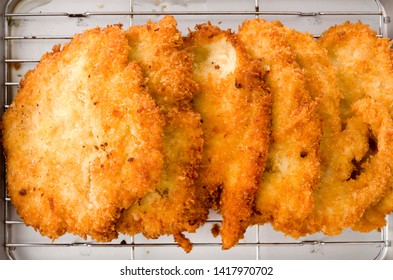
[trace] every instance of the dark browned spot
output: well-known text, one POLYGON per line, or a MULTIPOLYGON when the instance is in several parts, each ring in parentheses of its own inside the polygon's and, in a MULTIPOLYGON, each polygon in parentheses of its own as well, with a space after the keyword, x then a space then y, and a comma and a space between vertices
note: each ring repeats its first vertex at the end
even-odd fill
POLYGON ((19 191, 19 195, 24 196, 28 193, 27 192, 26 189, 22 189, 19 191))
POLYGON ((378 153, 378 148, 377 139, 372 135, 371 134, 368 138, 368 142, 370 151, 375 154, 377 151, 378 153))
POLYGON ((133 163, 134 159, 135 158, 131 157, 126 160, 131 163, 132 161, 133 163))
POLYGON ((12 64, 16 70, 19 70, 20 69, 22 64, 20 62, 16 62, 12 64))
POLYGON ((211 232, 214 237, 217 237, 219 235, 220 231, 220 225, 218 224, 213 224, 212 229, 211 227, 211 232))
POLYGON ((344 131, 346 128, 346 123, 342 122, 344 123, 341 123, 341 131, 344 131))
POLYGON ((364 170, 363 165, 371 159, 378 151, 378 145, 377 140, 373 134, 369 130, 368 140, 368 144, 369 148, 367 152, 364 156, 360 161, 355 160, 357 159, 352 159, 351 162, 353 165, 353 169, 350 176, 347 180, 348 181, 352 179, 352 180, 356 180, 361 174, 364 170))
POLYGON ((300 157, 303 158, 307 157, 308 156, 308 152, 304 151, 303 150, 300 154, 300 157))
POLYGON ((198 222, 198 220, 196 219, 191 219, 193 220, 189 220, 187 221, 190 226, 193 226, 197 224, 198 222))
POLYGON ((236 81, 235 82, 235 87, 238 89, 242 88, 242 84, 236 81))
POLYGON ((356 180, 359 175, 360 177, 360 173, 361 175, 363 169, 362 168, 360 162, 362 161, 356 161, 356 159, 352 159, 351 162, 352 163, 354 167, 349 178, 346 180, 348 181, 352 179, 352 180, 356 180))

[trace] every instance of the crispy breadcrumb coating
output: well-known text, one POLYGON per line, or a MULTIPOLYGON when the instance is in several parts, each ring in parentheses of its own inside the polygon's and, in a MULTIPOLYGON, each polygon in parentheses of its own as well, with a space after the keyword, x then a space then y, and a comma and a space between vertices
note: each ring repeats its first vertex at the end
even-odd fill
POLYGON ((345 22, 344 24, 333 26, 324 32, 318 41, 322 47, 327 49, 329 59, 337 73, 338 86, 344 97, 342 114, 345 119, 345 112, 351 112, 351 107, 353 103, 362 98, 368 96, 382 103, 393 115, 393 72, 391 54, 392 41, 391 43, 388 38, 377 38, 377 33, 368 26, 360 22, 356 23, 345 22))
POLYGON ((272 110, 272 138, 267 161, 266 169, 261 180, 258 194, 255 205, 255 214, 252 222, 260 225, 269 221, 276 230, 290 231, 305 219, 311 211, 313 206, 313 191, 319 179, 319 159, 318 152, 321 135, 321 123, 316 112, 318 103, 312 99, 305 87, 305 80, 301 68, 297 65, 294 54, 285 38, 284 33, 280 28, 274 24, 261 19, 245 20, 239 29, 239 38, 245 45, 247 50, 252 57, 261 59, 263 63, 267 65, 269 71, 266 77, 266 83, 272 94, 273 101, 272 110))
POLYGON ((296 60, 302 69, 306 79, 306 88, 320 100, 317 112, 319 116, 323 121, 323 133, 319 150, 321 161, 321 178, 313 193, 314 199, 314 207, 308 218, 289 234, 295 237, 320 231, 328 235, 334 235, 349 227, 359 219, 366 208, 383 195, 387 188, 386 182, 391 175, 391 166, 389 162, 392 157, 388 152, 392 144, 392 123, 385 108, 369 99, 354 100, 351 111, 341 114, 342 110, 347 110, 345 104, 348 92, 339 92, 336 72, 329 60, 327 52, 309 35, 282 26, 285 36, 296 56, 296 60), (374 176, 380 167, 383 174, 374 176), (348 116, 348 119, 339 117, 344 115, 348 116))
POLYGON ((346 120, 344 130, 336 137, 332 137, 330 145, 326 147, 324 153, 330 155, 330 160, 325 166, 320 185, 314 194, 315 207, 307 222, 304 233, 310 233, 321 231, 328 235, 338 235, 345 229, 354 225, 361 217, 367 208, 375 203, 391 189, 389 182, 392 178, 393 156, 391 152, 393 147, 393 123, 385 107, 369 98, 359 99, 352 107, 353 116, 346 120))
POLYGON ((45 54, 34 70, 27 73, 21 84, 18 94, 3 117, 3 143, 6 157, 7 179, 7 191, 18 213, 24 222, 50 238, 54 239, 67 232, 85 237, 89 236, 98 241, 109 241, 118 236, 114 226, 121 211, 145 194, 153 190, 159 179, 163 162, 163 123, 159 111, 154 102, 144 88, 142 71, 138 65, 129 62, 128 58, 130 49, 125 35, 120 26, 110 26, 104 29, 95 28, 76 35, 72 41, 61 49, 58 45, 52 53, 45 54))
POLYGON ((193 110, 191 103, 192 97, 196 90, 196 85, 192 78, 192 65, 193 59, 190 53, 184 49, 181 33, 177 30, 177 23, 173 17, 167 16, 157 23, 149 21, 146 25, 138 26, 132 26, 127 32, 128 42, 131 48, 129 59, 141 64, 145 76, 146 84, 160 108, 164 118, 164 167, 160 181, 155 190, 141 199, 124 212, 118 223, 117 227, 120 232, 131 234, 142 233, 148 238, 157 238, 162 235, 174 235, 175 239, 187 252, 191 250, 191 244, 181 232, 185 231, 194 232, 203 221, 199 215, 199 204, 196 203, 194 183, 202 156, 202 132, 200 115, 193 110))
MULTIPOLYGON (((322 46, 326 48, 330 59, 337 72, 338 85, 345 95, 346 99, 344 106, 349 106, 357 99, 367 96, 382 103, 389 111, 391 116, 393 116, 393 78, 392 49, 391 51, 392 42, 386 38, 378 38, 376 32, 367 25, 360 22, 356 23, 344 22, 346 23, 334 26, 325 31, 319 41, 322 46)), ((386 197, 382 198, 380 202, 370 207, 365 213, 363 217, 357 224, 353 226, 353 229, 365 232, 380 228, 386 224, 385 216, 393 211, 393 193, 389 193, 386 197)), ((393 180, 389 183, 393 188, 393 180)))
POLYGON ((222 31, 218 27, 208 24, 196 25, 196 31, 190 33, 186 40, 188 45, 193 49, 195 56, 194 69, 194 77, 200 88, 194 99, 194 104, 197 111, 201 113, 203 122, 204 142, 202 165, 198 180, 199 196, 207 207, 219 209, 223 219, 220 231, 223 249, 228 249, 236 245, 243 236, 248 226, 261 174, 264 169, 269 142, 270 128, 271 97, 263 82, 265 71, 262 64, 249 58, 238 41, 237 36, 229 31, 222 31))

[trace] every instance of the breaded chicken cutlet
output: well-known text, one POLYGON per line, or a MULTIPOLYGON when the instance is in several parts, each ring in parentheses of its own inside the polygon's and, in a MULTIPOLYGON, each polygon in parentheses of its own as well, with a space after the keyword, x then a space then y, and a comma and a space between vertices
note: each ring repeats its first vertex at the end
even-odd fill
POLYGON ((286 39, 294 53, 298 64, 302 69, 306 82, 306 87, 313 96, 319 100, 317 113, 323 122, 323 132, 319 151, 321 162, 321 177, 313 193, 314 201, 314 206, 312 211, 304 222, 299 224, 289 235, 296 237, 321 231, 328 235, 335 235, 354 224, 361 216, 365 209, 383 195, 386 188, 386 182, 391 175, 390 171, 392 155, 388 155, 392 147, 391 122, 388 117, 386 109, 370 99, 363 99, 355 100, 350 112, 341 113, 342 110, 347 110, 346 105, 346 92, 340 92, 337 80, 336 72, 329 60, 326 51, 308 34, 282 27, 286 39), (375 176, 376 172, 383 172, 379 176, 375 176), (350 118, 341 118, 344 114, 350 118))
POLYGON ((273 101, 272 108, 272 138, 265 171, 261 180, 255 205, 255 212, 252 223, 259 224, 270 222, 275 229, 289 232, 305 219, 311 211, 313 206, 313 191, 319 179, 319 159, 318 152, 321 135, 321 123, 316 112, 317 102, 313 100, 305 87, 305 80, 301 69, 296 63, 294 54, 285 38, 283 31, 276 25, 261 19, 245 20, 239 29, 239 39, 245 46, 252 58, 260 60, 269 70, 266 76, 266 83, 271 92, 273 101))
POLYGON ((7 174, 7 191, 16 210, 24 222, 53 240, 67 232, 85 237, 89 236, 98 241, 109 241, 117 237, 115 224, 122 210, 127 208, 145 194, 153 190, 160 177, 163 163, 163 122, 156 104, 144 88, 142 70, 138 65, 128 61, 130 50, 127 39, 120 26, 109 26, 104 29, 94 28, 77 35, 61 49, 58 45, 52 53, 45 54, 35 69, 27 73, 21 83, 17 96, 4 114, 2 121, 7 174))
POLYGON ((147 87, 156 101, 164 118, 164 167, 159 183, 154 191, 139 200, 123 213, 116 228, 121 232, 133 235, 137 233, 141 233, 148 238, 157 238, 162 235, 174 235, 176 240, 187 252, 191 250, 190 242, 185 241, 182 232, 193 232, 205 221, 200 219, 199 211, 208 211, 196 202, 194 183, 202 156, 202 132, 200 115, 194 112, 191 103, 193 95, 196 90, 196 85, 192 78, 193 70, 192 66, 193 60, 191 55, 184 48, 182 35, 177 29, 177 23, 173 17, 167 16, 157 23, 149 22, 145 25, 139 26, 132 26, 126 33, 131 50, 129 60, 139 62, 144 72, 147 87))
POLYGON ((377 33, 371 29, 369 25, 363 24, 361 22, 355 23, 345 22, 344 24, 333 26, 324 32, 318 41, 322 47, 327 49, 329 59, 337 73, 337 79, 339 88, 342 92, 346 101, 342 104, 344 117, 346 111, 350 112, 353 103, 362 98, 368 96, 382 103, 393 116, 393 83, 392 52, 391 48, 392 44, 388 38, 377 38, 377 33))
POLYGON ((222 216, 222 226, 220 230, 223 249, 228 249, 236 245, 243 236, 249 224, 259 180, 265 164, 269 141, 270 125, 271 97, 265 86, 263 79, 266 71, 260 61, 250 59, 238 41, 237 36, 229 31, 224 31, 210 24, 196 25, 196 30, 190 33, 186 39, 186 43, 193 51, 195 56, 194 69, 194 78, 199 85, 199 90, 195 96, 194 101, 195 109, 202 115, 204 142, 202 163, 197 182, 198 188, 198 199, 202 199, 204 205, 218 209, 222 216))
POLYGON ((330 156, 329 160, 324 167, 324 172, 321 177, 321 182, 314 194, 314 210, 308 218, 303 234, 308 234, 320 231, 328 235, 338 235, 345 229, 354 225, 361 217, 367 208, 383 197, 390 188, 389 183, 392 176, 392 162, 393 158, 392 149, 393 132, 392 127, 393 123, 385 107, 369 98, 363 98, 354 103, 352 107, 353 114, 342 123, 345 129, 336 136, 331 137, 329 146, 325 147, 323 153, 330 156))
POLYGON ((158 22, 152 22, 123 31, 120 25, 91 29, 79 34, 62 48, 55 45, 53 52, 45 54, 35 69, 28 72, 21 82, 18 94, 3 116, 2 129, 6 166, 7 192, 21 219, 45 236, 55 239, 67 232, 105 243, 117 237, 118 232, 131 235, 141 234, 150 239, 169 234, 188 253, 193 245, 186 235, 194 232, 207 221, 211 208, 223 216, 221 225, 215 223, 211 231, 213 236, 222 235, 222 250, 238 245, 249 225, 271 223, 273 228, 295 238, 319 232, 329 235, 339 234, 346 228, 367 232, 384 226, 386 217, 393 209, 393 71, 391 43, 388 39, 378 38, 368 25, 347 22, 330 28, 316 41, 312 35, 260 19, 243 21, 237 34, 207 23, 199 25, 185 37, 178 31, 175 17, 165 16, 158 22))
MULTIPOLYGON (((367 96, 379 102, 388 109, 391 116, 393 116, 393 74, 392 51, 391 49, 392 43, 388 38, 378 38, 376 32, 371 30, 370 26, 360 22, 356 23, 344 22, 346 23, 334 26, 325 31, 319 40, 320 45, 327 49, 329 59, 333 65, 337 72, 338 85, 347 99, 345 111, 357 99, 363 98, 367 96)), ((386 223, 385 216, 393 211, 393 193, 389 193, 378 203, 370 207, 365 213, 363 218, 352 228, 359 231, 369 231, 383 227, 386 223)), ((391 189, 393 186, 393 179, 389 184, 391 189)), ((374 176, 380 177, 383 174, 374 176)))

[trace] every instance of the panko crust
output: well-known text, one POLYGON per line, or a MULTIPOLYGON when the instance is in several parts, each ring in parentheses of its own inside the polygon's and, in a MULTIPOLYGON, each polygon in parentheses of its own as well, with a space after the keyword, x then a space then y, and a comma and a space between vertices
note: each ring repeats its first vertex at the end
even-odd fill
MULTIPOLYGON (((341 97, 341 93, 338 89, 336 79, 335 72, 327 56, 327 51, 319 46, 311 34, 299 32, 293 29, 284 26, 278 21, 273 23, 280 28, 284 36, 294 55, 296 62, 301 69, 304 76, 304 85, 312 100, 318 104, 317 112, 317 116, 322 122, 322 135, 318 151, 318 155, 320 160, 320 176, 323 177, 327 165, 331 157, 330 144, 337 137, 341 130, 341 123, 339 106, 341 97)), ((303 223, 307 223, 308 214, 303 221, 298 219, 297 223, 293 223, 289 226, 280 228, 281 231, 290 236, 297 238, 303 234, 298 231, 302 231, 303 223)), ((321 187, 321 182, 320 179, 313 190, 313 194, 317 189, 321 187)), ((316 207, 313 202, 312 208, 316 207)), ((313 209, 311 209, 310 214, 312 213, 313 209)))
POLYGON ((236 245, 243 236, 248 226, 261 174, 264 169, 270 136, 270 125, 271 97, 264 83, 265 70, 259 60, 250 59, 235 35, 229 31, 224 31, 208 23, 196 26, 196 30, 190 33, 186 39, 187 45, 192 48, 195 56, 194 69, 194 77, 200 87, 194 99, 194 105, 197 111, 201 113, 203 122, 204 144, 202 164, 197 182, 199 195, 205 205, 219 210, 223 219, 220 231, 223 249, 228 249, 236 245))
POLYGON ((121 232, 131 234, 141 233, 148 238, 157 238, 162 235, 166 235, 183 236, 180 243, 187 252, 191 243, 184 241, 183 231, 194 232, 204 221, 201 216, 195 214, 200 211, 200 205, 196 203, 194 183, 201 160, 203 140, 200 115, 193 110, 191 102, 197 87, 192 76, 193 70, 192 66, 193 57, 184 47, 183 38, 177 28, 176 20, 171 16, 166 16, 159 22, 155 23, 150 21, 145 25, 131 27, 127 32, 128 42, 131 48, 130 59, 141 64, 144 73, 146 84, 159 107, 164 119, 164 167, 159 183, 154 191, 139 200, 123 213, 116 228, 121 232))
POLYGON ((386 218, 393 210, 393 191, 388 192, 383 198, 373 205, 369 207, 359 221, 354 225, 352 227, 353 230, 361 232, 369 232, 375 230, 379 230, 385 226, 386 226, 386 218))
POLYGON ((329 58, 337 73, 337 78, 340 91, 344 94, 343 113, 346 118, 345 112, 351 112, 351 107, 353 103, 362 98, 367 96, 379 101, 388 108, 389 112, 393 112, 393 71, 391 55, 391 50, 392 42, 387 38, 377 38, 377 33, 367 25, 360 22, 355 23, 345 22, 344 24, 336 25, 331 27, 322 34, 318 41, 322 47, 327 49, 329 58))
POLYGON ((135 25, 126 31, 129 45, 132 50, 129 55, 130 61, 138 61, 141 65, 148 85, 151 91, 153 97, 162 111, 177 106, 190 103, 196 90, 196 84, 192 78, 192 56, 183 47, 183 40, 181 32, 177 28, 177 22, 173 16, 166 16, 158 22, 149 21, 144 25, 135 25))
POLYGON ((146 238, 157 238, 163 235, 172 235, 185 231, 194 232, 200 224, 199 217, 191 215, 196 203, 194 180, 197 176, 197 168, 201 160, 202 148, 203 142, 201 137, 202 133, 200 123, 200 116, 191 110, 182 111, 175 108, 166 113, 164 132, 165 137, 164 146, 165 164, 160 181, 155 190, 141 198, 122 214, 117 224, 117 228, 120 232, 132 235, 139 233, 143 233, 146 238))
MULTIPOLYGON (((350 106, 357 99, 368 96, 384 105, 388 110, 391 116, 393 116, 393 83, 392 42, 387 38, 378 38, 376 32, 367 25, 360 22, 354 23, 346 22, 342 24, 334 26, 325 31, 319 41, 322 46, 327 49, 329 57, 337 72, 340 89, 345 93, 348 100, 345 105, 350 106)), ((362 218, 352 228, 358 231, 366 232, 383 227, 386 223, 385 217, 393 210, 393 194, 389 193, 378 202, 367 209, 362 218)), ((393 187, 393 180, 389 184, 393 187)))
POLYGON ((76 35, 73 40, 62 48, 58 46, 54 47, 54 52, 45 54, 35 69, 27 73, 22 82, 18 94, 3 116, 3 143, 5 152, 7 173, 7 191, 18 213, 24 222, 50 238, 54 239, 67 232, 85 237, 89 236, 98 241, 109 241, 117 237, 115 223, 123 209, 128 207, 141 196, 153 190, 159 179, 163 162, 163 121, 156 105, 144 88, 142 72, 139 66, 128 61, 129 51, 128 42, 120 26, 109 26, 105 29, 95 28, 76 35))
POLYGON ((272 94, 273 103, 272 108, 272 138, 265 171, 259 187, 252 223, 259 224, 270 222, 275 229, 289 232, 307 217, 313 208, 313 191, 319 179, 320 167, 318 151, 321 134, 321 122, 316 112, 318 102, 312 99, 305 87, 305 79, 301 69, 296 62, 294 54, 285 38, 284 32, 277 25, 261 19, 245 20, 239 29, 239 40, 244 43, 251 57, 260 59, 270 69, 266 77, 266 83, 272 94))
POLYGON ((283 230, 287 234, 297 238, 304 235, 320 231, 328 235, 335 235, 354 224, 360 217, 366 208, 385 193, 387 188, 386 182, 391 175, 391 167, 389 163, 391 157, 387 153, 391 146, 391 121, 384 107, 374 102, 370 99, 356 100, 351 109, 351 113, 347 112, 343 114, 341 110, 346 110, 345 102, 348 92, 341 93, 338 86, 337 74, 328 57, 327 50, 323 48, 308 34, 299 32, 286 27, 281 27, 284 32, 285 37, 296 57, 296 61, 302 69, 305 77, 305 86, 315 100, 319 100, 317 114, 322 120, 323 131, 319 151, 321 162, 321 177, 313 192, 314 204, 312 211, 303 222, 292 228, 283 230), (383 174, 374 176, 380 167, 383 174), (351 117, 347 120, 344 115, 351 117), (369 116, 373 120, 368 120, 369 116))
POLYGON ((303 229, 303 235, 321 231, 328 235, 338 235, 345 229, 354 225, 362 216, 368 207, 374 204, 391 189, 389 182, 392 177, 392 165, 393 123, 385 107, 370 98, 364 98, 359 100, 352 106, 353 114, 350 118, 346 120, 345 128, 342 132, 332 139, 331 144, 325 153, 331 153, 331 158, 322 177, 320 186, 314 194, 315 207, 303 229))

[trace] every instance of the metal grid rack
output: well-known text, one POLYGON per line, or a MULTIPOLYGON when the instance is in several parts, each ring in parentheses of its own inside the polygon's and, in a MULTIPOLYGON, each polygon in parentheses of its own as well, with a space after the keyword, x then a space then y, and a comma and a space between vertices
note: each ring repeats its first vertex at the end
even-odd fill
MULTIPOLYGON (((282 3, 278 6, 273 3, 282 1, 253 0, 241 2, 241 7, 233 1, 226 5, 224 1, 200 0, 193 6, 193 1, 139 1, 135 0, 127 1, 117 0, 111 2, 111 7, 106 8, 100 1, 91 0, 80 3, 76 1, 64 1, 68 6, 60 1, 9 1, 5 15, 4 33, 5 55, 4 64, 5 82, 3 86, 4 96, 4 109, 8 108, 17 91, 20 78, 38 63, 40 55, 49 50, 53 45, 66 42, 76 33, 93 26, 112 24, 121 22, 125 27, 144 22, 149 18, 155 19, 166 14, 174 15, 179 20, 179 28, 183 31, 207 20, 227 22, 230 26, 221 26, 235 29, 244 18, 263 17, 269 20, 278 19, 288 25, 293 26, 303 31, 310 31, 317 37, 321 34, 317 32, 325 29, 330 25, 348 20, 361 20, 373 26, 377 31, 379 36, 387 36, 387 25, 390 20, 379 1, 362 1, 370 5, 360 9, 345 9, 340 6, 340 10, 331 9, 317 10, 302 9, 303 5, 298 9, 288 10, 274 9, 274 7, 288 7, 282 3)), ((391 245, 388 238, 389 225, 378 232, 363 234, 347 231, 338 237, 328 237, 318 234, 299 240, 287 238, 275 232, 268 226, 253 227, 248 230, 244 239, 237 247, 226 252, 221 251, 220 239, 211 238, 210 229, 212 225, 221 221, 218 215, 213 214, 201 231, 190 236, 194 247, 194 251, 187 255, 169 238, 164 237, 157 240, 147 240, 140 236, 131 237, 123 236, 110 243, 100 243, 82 240, 76 237, 67 235, 54 242, 42 237, 30 228, 25 227, 15 212, 9 198, 5 196, 5 241, 6 253, 10 259, 39 258, 47 259, 58 258, 104 259, 113 258, 141 259, 150 258, 165 258, 182 259, 186 258, 203 259, 210 258, 230 259, 299 258, 303 259, 324 258, 359 258, 382 259, 391 245)), ((286 1, 292 3, 297 1, 286 1)))

